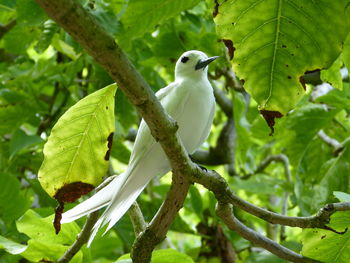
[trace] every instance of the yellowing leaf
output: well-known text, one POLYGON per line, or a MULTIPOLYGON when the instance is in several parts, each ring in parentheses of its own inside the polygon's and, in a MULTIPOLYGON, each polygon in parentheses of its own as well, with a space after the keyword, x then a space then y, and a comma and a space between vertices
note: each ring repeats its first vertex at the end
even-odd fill
POLYGON ((53 128, 47 142, 44 147, 44 160, 38 174, 39 180, 42 186, 48 194, 62 202, 73 202, 83 194, 89 192, 92 188, 100 183, 107 170, 110 150, 115 127, 114 122, 114 95, 117 87, 114 83, 89 95, 81 100, 73 106, 61 117, 53 128))

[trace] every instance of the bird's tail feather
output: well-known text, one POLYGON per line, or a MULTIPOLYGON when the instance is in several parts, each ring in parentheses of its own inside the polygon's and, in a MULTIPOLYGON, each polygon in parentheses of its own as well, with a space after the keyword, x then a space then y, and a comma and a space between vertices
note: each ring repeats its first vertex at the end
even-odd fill
POLYGON ((99 229, 108 223, 108 226, 105 233, 116 224, 119 220, 127 211, 136 200, 150 180, 151 179, 146 177, 140 176, 132 176, 128 178, 128 179, 118 192, 116 192, 112 200, 109 205, 105 211, 96 223, 94 227, 91 235, 88 242, 88 247, 89 247, 96 235, 99 229))
POLYGON ((93 212, 109 204, 113 197, 114 192, 116 188, 120 187, 122 183, 123 176, 119 175, 114 179, 106 186, 96 193, 91 197, 73 208, 62 214, 61 224, 71 222, 77 219, 93 212))

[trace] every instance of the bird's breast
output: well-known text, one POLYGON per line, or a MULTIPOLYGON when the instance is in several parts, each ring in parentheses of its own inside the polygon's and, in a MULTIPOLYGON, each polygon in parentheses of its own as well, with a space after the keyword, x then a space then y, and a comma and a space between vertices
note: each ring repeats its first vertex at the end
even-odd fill
POLYGON ((177 104, 172 106, 175 108, 168 112, 177 122, 179 127, 178 133, 184 145, 188 152, 192 152, 200 146, 206 138, 206 137, 209 132, 211 122, 212 123, 215 106, 215 100, 212 88, 208 80, 204 81, 185 81, 180 84, 175 91, 177 104))

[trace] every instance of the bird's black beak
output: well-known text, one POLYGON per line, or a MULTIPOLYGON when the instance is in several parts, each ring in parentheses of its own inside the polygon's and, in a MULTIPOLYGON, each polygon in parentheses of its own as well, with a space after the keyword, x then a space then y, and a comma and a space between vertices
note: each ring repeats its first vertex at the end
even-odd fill
POLYGON ((219 57, 220 56, 213 56, 215 57, 211 57, 204 60, 199 60, 195 67, 195 70, 198 70, 204 68, 210 63, 219 57))

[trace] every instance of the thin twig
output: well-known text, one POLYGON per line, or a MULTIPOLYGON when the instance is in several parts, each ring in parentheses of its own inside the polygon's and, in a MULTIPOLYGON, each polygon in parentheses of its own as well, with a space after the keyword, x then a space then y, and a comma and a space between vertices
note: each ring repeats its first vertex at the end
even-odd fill
POLYGON ((318 137, 326 143, 333 148, 333 152, 337 155, 341 152, 344 147, 343 144, 336 140, 337 139, 332 138, 325 133, 324 130, 320 130, 317 135, 318 135, 318 137))
POLYGON ((95 211, 89 215, 81 231, 78 235, 75 241, 72 245, 64 254, 61 258, 57 260, 57 263, 64 263, 68 262, 73 258, 76 253, 78 253, 81 248, 88 240, 90 236, 91 232, 91 230, 95 224, 97 220, 99 215, 99 211, 95 211))
POLYGON ((135 201, 131 207, 129 208, 128 213, 130 219, 133 225, 134 230, 136 238, 142 231, 144 231, 147 226, 147 224, 144 219, 144 217, 140 208, 137 202, 135 201))

